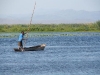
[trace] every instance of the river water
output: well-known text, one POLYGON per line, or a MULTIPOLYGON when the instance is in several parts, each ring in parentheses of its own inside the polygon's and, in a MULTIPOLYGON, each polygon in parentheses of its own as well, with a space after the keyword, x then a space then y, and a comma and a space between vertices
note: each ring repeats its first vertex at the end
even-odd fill
POLYGON ((45 47, 44 51, 32 51, 16 52, 12 49, 17 47, 18 34, 17 32, 15 36, 15 33, 6 33, 0 34, 1 38, 0 36, 0 75, 100 75, 100 33, 98 32, 62 32, 64 33, 58 32, 60 33, 30 33, 25 45, 26 46, 33 46, 41 44, 46 44, 46 49, 45 47))

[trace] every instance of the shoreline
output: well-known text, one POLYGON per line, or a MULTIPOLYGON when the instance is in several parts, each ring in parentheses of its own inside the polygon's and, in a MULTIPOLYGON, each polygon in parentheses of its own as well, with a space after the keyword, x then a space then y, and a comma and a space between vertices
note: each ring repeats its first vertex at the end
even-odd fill
MULTIPOLYGON (((28 34, 28 38, 39 37, 47 37, 60 36, 100 36, 100 33, 98 32, 31 32, 29 33, 28 34)), ((20 33, 12 32, 14 33, 2 33, 0 34, 0 38, 15 38, 13 37, 17 38, 18 37, 20 33)), ((24 36, 27 37, 27 35, 24 36)))

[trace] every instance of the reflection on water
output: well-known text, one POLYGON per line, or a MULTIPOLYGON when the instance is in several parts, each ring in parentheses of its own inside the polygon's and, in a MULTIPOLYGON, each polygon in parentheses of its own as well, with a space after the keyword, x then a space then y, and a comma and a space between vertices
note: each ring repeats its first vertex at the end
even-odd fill
MULTIPOLYGON (((44 43, 46 44, 46 47, 44 51, 38 51, 14 52, 13 48, 17 47, 18 34, 12 34, 17 36, 11 37, 1 37, 0 39, 0 75, 9 75, 7 74, 16 75, 67 75, 99 75, 100 73, 100 37, 100 33, 95 33, 90 32, 88 33, 82 32, 78 33, 70 32, 65 33, 42 33, 40 34, 45 36, 41 36, 39 35, 40 33, 30 33, 27 41, 26 42, 25 46, 31 46, 38 45, 44 43), (48 36, 45 35, 50 35, 48 36)), ((4 35, 6 36, 6 34, 4 35)), ((10 36, 10 33, 9 34, 10 36)), ((0 35, 1 36, 1 33, 0 35)))

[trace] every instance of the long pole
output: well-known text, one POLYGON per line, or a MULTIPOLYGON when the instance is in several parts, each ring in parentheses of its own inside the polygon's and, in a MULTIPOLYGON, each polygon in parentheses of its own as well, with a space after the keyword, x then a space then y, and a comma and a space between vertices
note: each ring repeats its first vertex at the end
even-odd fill
MULTIPOLYGON (((34 7, 33 12, 31 17, 30 24, 28 26, 27 35, 27 39, 28 37, 28 32, 30 29, 30 27, 32 20, 34 13, 35 8, 36 4, 36 1, 34 7)), ((26 42, 25 40, 24 45, 25 47, 26 42)))
POLYGON ((28 29, 29 32, 30 28, 30 27, 32 20, 34 13, 35 7, 36 5, 36 1, 34 7, 33 11, 30 22, 28 29))

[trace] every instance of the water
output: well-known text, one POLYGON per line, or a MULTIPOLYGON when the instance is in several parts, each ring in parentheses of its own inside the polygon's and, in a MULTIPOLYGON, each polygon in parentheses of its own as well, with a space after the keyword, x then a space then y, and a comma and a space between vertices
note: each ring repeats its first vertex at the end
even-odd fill
MULTIPOLYGON (((19 39, 15 36, 16 37, 1 37, 0 40, 0 75, 100 75, 100 33, 91 32, 87 33, 83 32, 76 33, 72 32, 66 32, 62 33, 32 33, 28 35, 31 35, 26 42, 25 46, 32 46, 44 43, 46 44, 46 47, 44 51, 36 51, 16 52, 12 49, 16 47, 17 47, 17 39, 19 39)), ((2 33, 1 35, 3 35, 2 33)))

